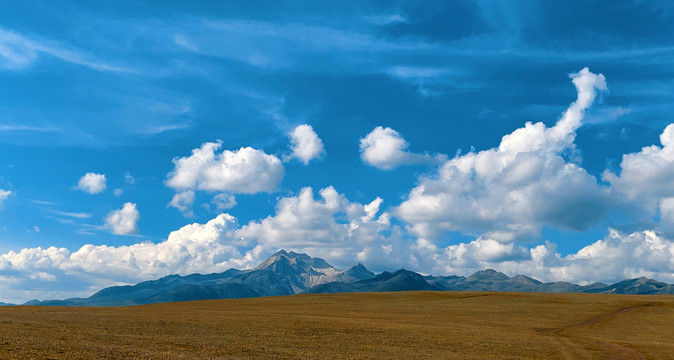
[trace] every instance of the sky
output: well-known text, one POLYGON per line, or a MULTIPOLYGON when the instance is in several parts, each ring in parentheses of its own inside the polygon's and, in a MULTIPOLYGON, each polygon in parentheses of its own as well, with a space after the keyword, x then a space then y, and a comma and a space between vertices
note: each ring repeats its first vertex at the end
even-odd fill
POLYGON ((171 274, 209 273, 253 267, 280 249, 308 253, 343 269, 360 262, 374 272, 402 268, 435 275, 466 275, 489 267, 510 275, 523 274, 545 281, 608 282, 643 276, 674 284, 674 100, 674 5, 668 2, 630 1, 390 1, 319 2, 311 1, 226 2, 120 1, 105 3, 30 0, 6 5, 0 13, 0 301, 18 303, 33 299, 55 299, 89 295, 107 286, 135 283, 171 274))

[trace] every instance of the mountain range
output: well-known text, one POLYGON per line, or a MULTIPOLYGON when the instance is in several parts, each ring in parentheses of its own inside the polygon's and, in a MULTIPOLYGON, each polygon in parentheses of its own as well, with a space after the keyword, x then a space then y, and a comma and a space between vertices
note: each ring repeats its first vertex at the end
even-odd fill
POLYGON ((470 276, 424 276, 404 269, 376 274, 366 269, 361 263, 346 270, 338 270, 320 258, 313 258, 307 255, 281 250, 253 269, 247 270, 230 269, 224 272, 211 274, 171 275, 155 280, 142 282, 132 286, 114 286, 103 289, 88 298, 74 298, 62 300, 29 301, 24 305, 95 306, 118 306, 180 301, 289 295, 304 293, 375 292, 398 291, 500 291, 523 292, 560 292, 626 294, 674 294, 673 285, 642 277, 623 281, 613 284, 596 283, 583 286, 567 282, 545 283, 523 275, 511 277, 491 269, 479 271, 470 276))

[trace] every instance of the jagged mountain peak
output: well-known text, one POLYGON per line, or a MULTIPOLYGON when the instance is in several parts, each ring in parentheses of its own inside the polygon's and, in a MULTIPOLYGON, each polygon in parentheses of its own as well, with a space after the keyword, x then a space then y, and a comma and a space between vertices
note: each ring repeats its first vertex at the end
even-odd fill
POLYGON ((475 273, 470 276, 465 280, 469 281, 502 281, 507 280, 510 278, 505 274, 492 269, 485 269, 487 270, 482 270, 475 273))
POLYGON ((359 263, 357 263, 357 264, 346 270, 345 274, 346 273, 350 275, 364 274, 368 274, 375 275, 367 269, 363 264, 359 263))
POLYGON ((307 270, 311 268, 316 269, 335 269, 324 260, 318 257, 314 258, 304 253, 297 253, 292 251, 288 252, 283 249, 281 249, 256 267, 254 270, 259 270, 279 266, 276 264, 281 264, 288 265, 299 270, 307 270))
POLYGON ((541 282, 537 280, 524 275, 517 275, 512 277, 508 280, 515 282, 527 283, 537 285, 541 284, 541 282))

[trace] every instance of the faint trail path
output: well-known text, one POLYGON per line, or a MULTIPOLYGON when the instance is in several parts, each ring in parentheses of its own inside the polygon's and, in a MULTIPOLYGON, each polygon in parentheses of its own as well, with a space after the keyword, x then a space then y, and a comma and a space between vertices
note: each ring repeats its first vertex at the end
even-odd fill
POLYGON ((553 345, 562 356, 566 360, 588 359, 592 358, 589 352, 582 347, 577 344, 573 343, 569 338, 561 336, 551 336, 550 338, 553 345))
POLYGON ((625 308, 612 313, 600 315, 586 320, 580 323, 566 327, 556 329, 550 332, 555 334, 565 330, 575 329, 588 327, 596 324, 603 321, 641 308, 650 307, 656 305, 656 303, 645 303, 625 308))
POLYGON ((599 343, 608 350, 609 354, 608 360, 625 360, 630 359, 647 360, 645 356, 637 350, 620 345, 615 343, 607 342, 601 342, 599 343))
MULTIPOLYGON (((573 325, 546 331, 545 334, 557 336, 554 341, 555 345, 559 345, 559 341, 565 337, 559 333, 567 330, 580 329, 588 327, 629 312, 643 308, 654 306, 658 303, 645 303, 625 308, 608 314, 596 316, 573 325)), ((609 352, 608 360, 646 360, 646 357, 636 349, 629 348, 613 342, 596 341, 609 352)), ((569 350, 561 346, 557 346, 564 358, 569 359, 575 358, 569 356, 569 350)))

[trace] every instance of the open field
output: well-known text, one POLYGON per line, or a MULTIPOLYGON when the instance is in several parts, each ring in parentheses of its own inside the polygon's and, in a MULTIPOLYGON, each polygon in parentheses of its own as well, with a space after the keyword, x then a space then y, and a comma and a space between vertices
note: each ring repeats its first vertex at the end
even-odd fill
POLYGON ((228 359, 263 358, 274 359, 297 358, 436 358, 459 359, 671 359, 674 349, 674 296, 637 296, 573 294, 437 292, 406 292, 400 293, 326 294, 160 304, 111 308, 42 307, 0 307, 0 359, 89 359, 93 358, 186 359, 217 358, 228 359))

